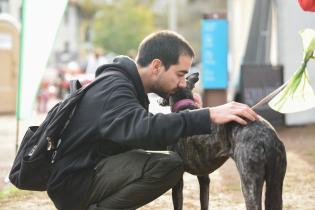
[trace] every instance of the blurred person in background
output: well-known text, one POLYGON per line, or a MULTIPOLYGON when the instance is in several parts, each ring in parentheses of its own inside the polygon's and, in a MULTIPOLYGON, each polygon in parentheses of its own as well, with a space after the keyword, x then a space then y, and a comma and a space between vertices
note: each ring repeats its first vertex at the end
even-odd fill
POLYGON ((39 90, 37 96, 37 113, 46 113, 48 108, 48 103, 50 95, 49 90, 49 83, 45 80, 41 82, 39 90))
POLYGON ((108 61, 106 57, 104 55, 104 50, 101 48, 96 48, 94 51, 94 53, 88 55, 86 70, 85 74, 90 74, 94 76, 95 74, 96 69, 100 66, 108 63, 108 61))

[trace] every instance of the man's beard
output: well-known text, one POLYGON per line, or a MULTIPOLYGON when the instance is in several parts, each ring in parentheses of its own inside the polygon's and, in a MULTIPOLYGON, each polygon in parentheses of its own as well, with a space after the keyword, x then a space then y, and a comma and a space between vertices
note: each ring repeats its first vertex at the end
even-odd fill
POLYGON ((154 93, 161 97, 161 100, 158 101, 159 105, 164 106, 168 106, 170 105, 170 101, 169 100, 171 95, 175 94, 176 91, 171 92, 173 93, 166 94, 165 92, 159 91, 155 91, 154 93))
POLYGON ((162 87, 164 87, 159 83, 161 82, 157 82, 157 83, 153 90, 151 91, 156 94, 162 98, 166 100, 167 99, 169 98, 169 94, 164 91, 162 87))
POLYGON ((169 98, 169 95, 162 91, 155 91, 154 93, 161 97, 162 98, 166 100, 169 98))
POLYGON ((154 90, 152 92, 156 94, 163 99, 159 101, 159 104, 162 106, 168 106, 169 104, 169 99, 170 95, 174 94, 177 91, 175 90, 171 91, 168 93, 165 91, 164 91, 162 87, 158 85, 159 86, 156 86, 154 90))
POLYGON ((156 91, 152 91, 160 97, 162 98, 158 100, 158 104, 161 106, 168 106, 169 104, 169 95, 163 91, 161 90, 154 90, 156 91))

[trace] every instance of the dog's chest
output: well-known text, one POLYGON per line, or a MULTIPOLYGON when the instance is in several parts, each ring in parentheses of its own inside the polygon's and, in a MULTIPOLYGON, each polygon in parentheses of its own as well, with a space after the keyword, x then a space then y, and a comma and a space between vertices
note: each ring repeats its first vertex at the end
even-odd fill
POLYGON ((209 174, 215 170, 223 164, 229 157, 229 146, 226 141, 225 136, 222 136, 221 131, 213 129, 211 134, 203 135, 198 135, 190 137, 183 138, 179 140, 177 144, 172 147, 171 149, 179 154, 182 158, 184 162, 185 171, 195 175, 202 175, 209 174))

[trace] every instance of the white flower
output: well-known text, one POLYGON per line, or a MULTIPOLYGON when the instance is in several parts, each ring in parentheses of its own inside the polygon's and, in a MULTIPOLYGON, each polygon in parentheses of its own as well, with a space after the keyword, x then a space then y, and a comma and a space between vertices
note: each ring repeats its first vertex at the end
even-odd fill
POLYGON ((306 67, 310 59, 314 59, 315 43, 315 31, 312 29, 305 29, 299 32, 302 38, 304 51, 303 56, 303 61, 299 68, 293 75, 287 83, 286 87, 269 102, 269 106, 276 111, 283 113, 290 113, 302 111, 315 107, 315 94, 310 84, 306 67))

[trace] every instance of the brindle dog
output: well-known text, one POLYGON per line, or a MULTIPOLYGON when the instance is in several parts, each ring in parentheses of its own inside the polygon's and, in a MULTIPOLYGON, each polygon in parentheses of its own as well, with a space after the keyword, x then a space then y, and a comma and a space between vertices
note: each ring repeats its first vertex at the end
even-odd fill
MULTIPOLYGON (((198 176, 200 188, 200 201, 202 210, 207 210, 209 203, 209 186, 210 182, 209 175, 225 163, 228 158, 232 158, 235 162, 240 175, 242 191, 244 196, 247 210, 262 210, 262 193, 264 181, 266 183, 265 206, 266 210, 282 210, 282 192, 283 182, 286 170, 286 152, 283 144, 278 137, 274 128, 265 120, 260 116, 258 121, 250 122, 245 126, 235 123, 228 123, 223 125, 211 124, 211 133, 207 135, 199 135, 186 138, 179 140, 177 144, 172 146, 170 149, 178 153, 182 158, 184 163, 185 171, 198 176)), ((192 88, 199 79, 197 73, 190 75, 187 79, 187 87, 178 91, 167 100, 172 107, 172 111, 176 112, 187 109, 196 109, 193 102, 192 88)), ((183 205, 183 180, 182 178, 172 190, 173 205, 175 210, 181 210, 183 205)))

